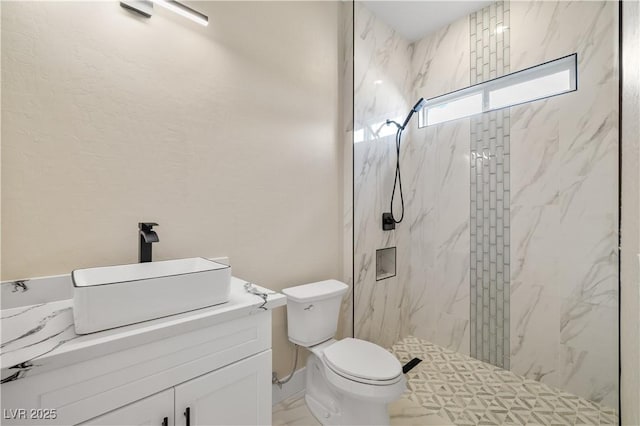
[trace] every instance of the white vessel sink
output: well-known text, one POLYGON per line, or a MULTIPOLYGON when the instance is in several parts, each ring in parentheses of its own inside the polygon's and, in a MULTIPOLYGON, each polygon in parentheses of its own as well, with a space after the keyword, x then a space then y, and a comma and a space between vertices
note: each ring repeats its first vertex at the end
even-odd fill
POLYGON ((73 270, 72 277, 74 287, 73 308, 76 334, 85 334, 122 326, 228 302, 230 291, 231 267, 202 258, 183 259, 73 270))

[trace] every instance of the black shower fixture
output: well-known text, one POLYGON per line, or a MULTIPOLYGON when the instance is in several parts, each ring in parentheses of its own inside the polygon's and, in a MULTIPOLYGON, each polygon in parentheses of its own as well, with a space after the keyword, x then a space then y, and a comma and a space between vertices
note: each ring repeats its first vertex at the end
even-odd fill
POLYGON ((390 205, 390 211, 382 214, 382 229, 386 231, 395 229, 395 225, 403 221, 405 211, 401 179, 400 162, 400 152, 402 133, 406 127, 413 115, 421 110, 425 107, 426 103, 425 98, 420 98, 411 110, 402 124, 400 124, 395 121, 387 119, 386 124, 388 125, 393 124, 397 127, 396 140, 396 170, 390 205), (399 188, 401 204, 401 215, 397 221, 393 214, 393 205, 396 189, 397 186, 399 188))

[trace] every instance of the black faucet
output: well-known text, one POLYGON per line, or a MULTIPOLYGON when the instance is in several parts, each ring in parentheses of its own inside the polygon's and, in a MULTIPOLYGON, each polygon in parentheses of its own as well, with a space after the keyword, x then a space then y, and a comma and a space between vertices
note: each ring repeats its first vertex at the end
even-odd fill
POLYGON ((152 261, 152 243, 158 242, 159 238, 156 232, 152 230, 153 226, 158 226, 158 223, 148 223, 142 222, 138 224, 139 226, 139 234, 140 238, 139 249, 139 263, 150 262, 152 261))

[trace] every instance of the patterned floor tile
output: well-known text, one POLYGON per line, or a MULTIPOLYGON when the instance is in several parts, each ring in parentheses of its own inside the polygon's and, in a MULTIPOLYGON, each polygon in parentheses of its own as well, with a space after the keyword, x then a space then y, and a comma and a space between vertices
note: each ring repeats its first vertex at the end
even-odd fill
POLYGON ((430 413, 436 413, 444 421, 459 425, 613 425, 618 423, 617 411, 530 379, 519 376, 513 373, 411 336, 392 346, 391 351, 402 361, 418 357, 424 360, 408 374, 408 385, 410 392, 415 395, 415 401, 419 403, 430 413))
POLYGON ((600 425, 617 425, 618 423, 618 417, 614 414, 616 413, 608 413, 601 411, 600 414, 599 419, 600 425))
MULTIPOLYGON (((394 345, 391 350, 403 364, 414 357, 422 358, 422 362, 407 374, 408 391, 397 401, 391 404, 389 408, 392 425, 459 425, 463 426, 494 425, 547 425, 551 426, 580 425, 618 425, 618 416, 616 410, 550 387, 543 383, 521 377, 513 373, 410 336, 394 345)), ((295 398, 274 406, 273 425, 315 425, 319 424, 308 411, 303 398, 295 398)))
MULTIPOLYGON (((456 424, 426 410, 418 401, 412 400, 410 392, 406 392, 400 399, 390 404, 388 408, 391 426, 452 426, 456 424)), ((307 407, 303 396, 298 395, 281 402, 273 407, 272 412, 272 424, 275 426, 320 426, 320 422, 311 414, 307 407)))

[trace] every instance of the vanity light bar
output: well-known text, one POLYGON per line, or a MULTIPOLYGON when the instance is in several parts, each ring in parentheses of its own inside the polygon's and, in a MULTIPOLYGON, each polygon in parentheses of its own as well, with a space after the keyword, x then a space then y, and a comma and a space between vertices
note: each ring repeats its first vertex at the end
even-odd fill
POLYGON ((120 5, 129 10, 140 14, 145 17, 150 18, 153 13, 153 4, 156 4, 173 12, 189 19, 201 25, 206 26, 208 25, 208 16, 201 13, 177 1, 173 0, 121 0, 120 5))
POLYGON ((152 1, 148 0, 120 0, 120 6, 130 11, 141 15, 146 18, 150 18, 153 13, 153 5, 152 1))
POLYGON ((208 16, 205 15, 177 1, 173 0, 153 0, 153 4, 154 3, 171 11, 191 20, 201 25, 206 26, 208 25, 208 16))

